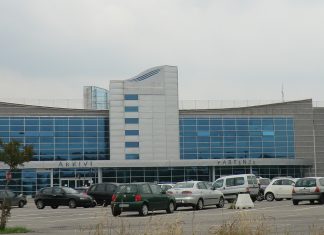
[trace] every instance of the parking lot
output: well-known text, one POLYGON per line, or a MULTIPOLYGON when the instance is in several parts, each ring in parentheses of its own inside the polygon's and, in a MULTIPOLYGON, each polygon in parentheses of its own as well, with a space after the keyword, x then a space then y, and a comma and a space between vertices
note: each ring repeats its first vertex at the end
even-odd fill
POLYGON ((237 216, 241 214, 250 223, 264 223, 266 228, 270 229, 275 234, 282 234, 288 232, 291 234, 309 234, 310 229, 314 226, 319 229, 324 224, 324 206, 316 204, 303 203, 297 206, 293 206, 291 201, 287 200, 270 202, 264 201, 255 203, 255 208, 251 209, 239 210, 229 209, 230 205, 226 203, 224 208, 209 207, 200 211, 194 211, 190 208, 180 208, 173 214, 167 214, 163 211, 151 212, 149 216, 145 217, 141 217, 136 213, 127 212, 123 213, 118 217, 113 217, 109 207, 82 208, 70 209, 67 207, 61 207, 52 210, 49 206, 42 210, 37 210, 31 199, 25 208, 13 208, 11 217, 7 226, 24 226, 34 231, 30 234, 95 234, 95 226, 99 225, 100 230, 104 229, 107 234, 118 234, 121 229, 132 232, 132 234, 141 234, 145 231, 154 231, 154 229, 165 229, 173 224, 177 223, 178 227, 183 229, 184 234, 207 234, 218 229, 221 224, 232 221, 237 216))

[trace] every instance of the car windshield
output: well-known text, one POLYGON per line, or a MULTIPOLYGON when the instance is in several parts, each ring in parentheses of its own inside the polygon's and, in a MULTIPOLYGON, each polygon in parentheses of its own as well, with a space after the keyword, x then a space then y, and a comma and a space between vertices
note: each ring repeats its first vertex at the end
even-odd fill
POLYGON ((78 194, 79 192, 74 189, 66 187, 64 187, 63 190, 68 194, 78 194))
POLYGON ((295 187, 316 187, 316 179, 312 178, 308 178, 306 179, 300 179, 296 182, 295 187))
POLYGON ((195 183, 182 182, 181 183, 177 183, 174 187, 175 188, 193 188, 194 184, 195 183))
POLYGON ((122 185, 118 186, 118 187, 116 192, 119 193, 137 193, 137 186, 135 185, 122 185))
POLYGON ((259 183, 262 185, 269 185, 270 183, 270 179, 264 178, 260 179, 259 178, 259 183))

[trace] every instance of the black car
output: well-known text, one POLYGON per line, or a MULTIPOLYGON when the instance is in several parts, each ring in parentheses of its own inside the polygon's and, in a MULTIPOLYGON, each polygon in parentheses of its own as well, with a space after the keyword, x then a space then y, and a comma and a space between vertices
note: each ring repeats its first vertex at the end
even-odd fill
POLYGON ((116 190, 118 186, 118 184, 116 183, 98 183, 100 184, 95 184, 91 186, 90 187, 87 191, 87 194, 93 197, 98 205, 109 206, 111 203, 112 196, 116 190))
POLYGON ((82 207, 86 207, 84 208, 95 206, 95 202, 92 197, 84 194, 80 193, 73 189, 68 187, 48 187, 41 189, 36 195, 34 200, 37 208, 42 209, 46 206, 51 206, 51 208, 55 209, 59 207, 60 206, 68 206, 71 208, 82 207))
POLYGON ((25 196, 21 194, 16 194, 10 190, 0 190, 0 205, 2 205, 5 198, 10 200, 11 206, 18 206, 19 208, 23 208, 27 203, 26 196, 25 196))

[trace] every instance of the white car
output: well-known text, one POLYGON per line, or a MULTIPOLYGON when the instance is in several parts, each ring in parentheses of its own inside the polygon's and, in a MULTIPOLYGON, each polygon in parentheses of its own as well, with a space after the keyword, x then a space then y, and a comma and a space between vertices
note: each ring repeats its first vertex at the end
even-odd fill
POLYGON ((272 180, 265 190, 264 194, 267 201, 272 201, 274 200, 279 201, 285 199, 291 199, 292 197, 292 191, 295 184, 295 183, 294 179, 290 178, 279 178, 272 180))
POLYGON ((184 182, 180 182, 176 184, 173 188, 168 190, 167 193, 174 196, 176 200, 176 207, 185 207, 190 206, 197 210, 201 210, 204 206, 215 205, 219 208, 224 207, 224 196, 222 192, 218 190, 214 190, 208 187, 208 182, 200 181, 188 181, 184 182))

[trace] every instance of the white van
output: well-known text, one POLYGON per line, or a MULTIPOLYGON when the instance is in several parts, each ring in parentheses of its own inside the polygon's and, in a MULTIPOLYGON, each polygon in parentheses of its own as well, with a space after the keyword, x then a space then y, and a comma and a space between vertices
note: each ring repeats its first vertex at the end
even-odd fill
POLYGON ((214 189, 218 189, 219 190, 223 193, 226 200, 230 203, 234 201, 237 197, 238 194, 243 193, 249 193, 253 202, 256 201, 258 195, 259 189, 256 176, 253 174, 242 174, 238 175, 232 175, 221 177, 215 181, 214 181, 213 185, 212 185, 214 189))

